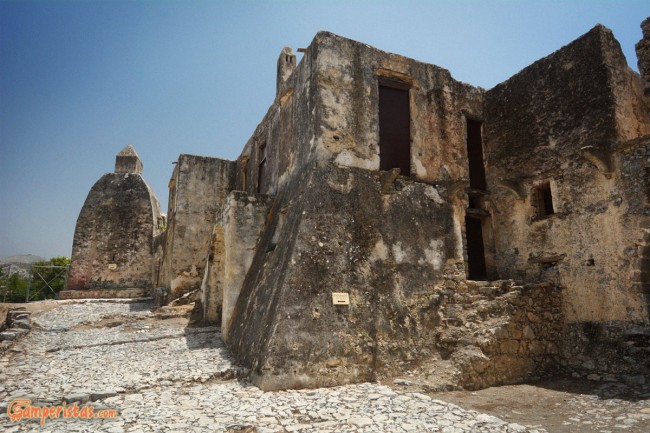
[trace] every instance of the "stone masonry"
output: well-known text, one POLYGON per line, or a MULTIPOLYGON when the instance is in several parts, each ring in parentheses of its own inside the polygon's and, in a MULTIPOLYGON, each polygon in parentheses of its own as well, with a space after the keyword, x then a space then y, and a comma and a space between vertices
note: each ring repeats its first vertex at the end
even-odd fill
POLYGON ((145 295, 152 286, 153 256, 153 238, 161 231, 164 221, 157 198, 142 176, 142 163, 134 148, 129 145, 116 155, 115 172, 103 175, 91 189, 78 217, 73 243, 72 260, 68 279, 67 290, 61 291, 61 298, 122 297, 135 297, 145 295))
MULTIPOLYGON (((423 373, 433 385, 476 388, 524 380, 563 368, 579 376, 650 375, 650 365, 645 354, 650 347, 650 100, 648 96, 648 18, 637 51, 641 76, 630 69, 612 31, 600 25, 488 91, 456 80, 446 69, 391 53, 327 32, 319 32, 298 61, 292 49, 283 48, 277 63, 276 97, 236 161, 180 155, 170 183, 169 227, 150 245, 154 252, 133 263, 133 272, 145 263, 153 263, 153 276, 142 287, 161 286, 175 296, 200 288, 195 311, 208 324, 220 324, 222 336, 237 361, 250 370, 252 381, 265 390, 343 385, 395 376, 406 370, 423 373)), ((102 264, 94 248, 72 258, 102 264)), ((73 284, 84 285, 89 278, 74 268, 73 284)))
POLYGON ((212 229, 234 181, 235 170, 234 163, 215 158, 181 154, 175 164, 175 168, 169 183, 168 228, 156 241, 162 246, 156 257, 157 269, 154 285, 170 288, 172 298, 200 288, 205 269, 206 255, 212 229))

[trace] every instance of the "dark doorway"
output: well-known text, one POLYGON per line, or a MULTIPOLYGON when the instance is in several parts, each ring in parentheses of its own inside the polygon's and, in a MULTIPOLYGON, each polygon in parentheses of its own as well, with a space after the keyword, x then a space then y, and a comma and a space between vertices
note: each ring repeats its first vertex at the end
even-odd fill
POLYGON ((470 188, 475 189, 485 190, 487 189, 483 156, 481 126, 481 122, 480 122, 467 118, 467 148, 469 167, 470 188))
POLYGON ((379 84, 379 129, 380 151, 380 170, 400 169, 400 175, 410 176, 410 155, 411 151, 410 140, 410 121, 409 90, 379 84))
POLYGON ((482 223, 481 219, 467 216, 466 219, 466 233, 468 264, 468 278, 471 280, 481 280, 486 279, 487 275, 485 257, 484 245, 483 238, 482 223))

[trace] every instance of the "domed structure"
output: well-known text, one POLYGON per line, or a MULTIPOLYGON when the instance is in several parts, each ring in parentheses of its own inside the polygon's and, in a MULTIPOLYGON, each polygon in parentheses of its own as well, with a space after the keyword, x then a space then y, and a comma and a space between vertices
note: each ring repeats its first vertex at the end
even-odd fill
POLYGON ((61 293, 61 298, 129 297, 145 295, 152 285, 153 258, 153 239, 160 231, 165 221, 160 212, 159 202, 154 193, 141 175, 143 166, 139 157, 132 145, 128 145, 116 155, 115 173, 105 173, 91 189, 82 208, 77 221, 73 243, 72 260, 66 291, 61 293))

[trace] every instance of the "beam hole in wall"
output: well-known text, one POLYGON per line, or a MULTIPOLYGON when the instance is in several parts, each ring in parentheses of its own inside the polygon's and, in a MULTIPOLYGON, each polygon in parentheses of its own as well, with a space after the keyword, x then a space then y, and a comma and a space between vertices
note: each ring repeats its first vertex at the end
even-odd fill
POLYGON ((535 208, 535 213, 537 218, 543 218, 554 214, 555 213, 551 188, 550 182, 546 182, 541 184, 537 185, 533 188, 533 194, 532 201, 535 208))
POLYGON ((390 170, 399 167, 401 175, 410 176, 411 151, 410 124, 410 101, 408 88, 399 87, 394 83, 381 80, 379 84, 379 136, 380 170, 390 170))

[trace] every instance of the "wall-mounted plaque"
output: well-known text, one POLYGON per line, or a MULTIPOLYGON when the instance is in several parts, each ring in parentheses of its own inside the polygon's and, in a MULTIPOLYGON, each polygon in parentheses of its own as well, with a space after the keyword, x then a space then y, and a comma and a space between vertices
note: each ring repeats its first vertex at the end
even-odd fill
POLYGON ((333 292, 332 295, 332 301, 334 305, 348 305, 350 304, 349 295, 348 293, 341 293, 333 292))
POLYGON ((113 263, 109 264, 108 265, 108 269, 111 270, 116 270, 117 268, 117 264, 113 263))

